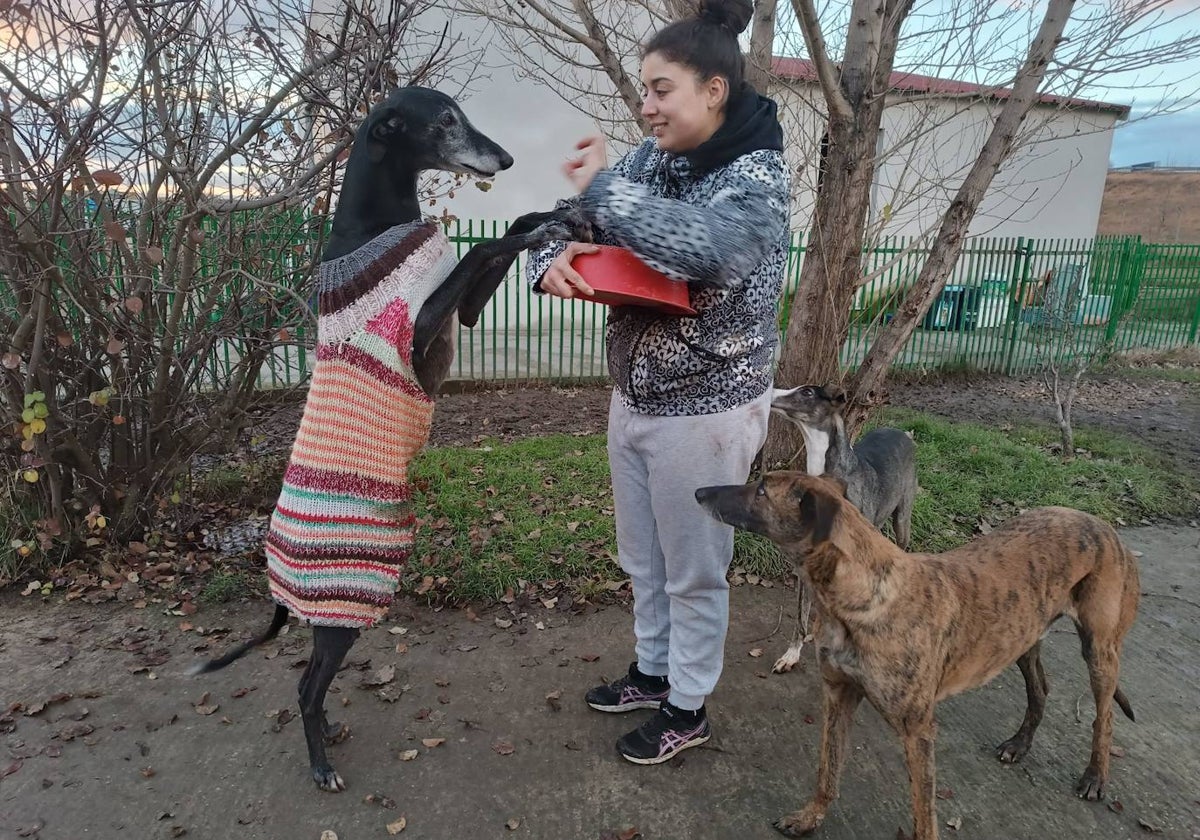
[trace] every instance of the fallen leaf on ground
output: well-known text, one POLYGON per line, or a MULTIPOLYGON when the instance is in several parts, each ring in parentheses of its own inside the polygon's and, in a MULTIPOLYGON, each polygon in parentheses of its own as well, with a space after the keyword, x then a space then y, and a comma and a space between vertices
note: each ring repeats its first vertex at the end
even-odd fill
POLYGON ((406 818, 401 817, 393 822, 387 824, 386 829, 389 835, 397 835, 406 829, 406 818))
POLYGON ((1110 747, 1110 755, 1116 757, 1124 757, 1126 753, 1125 752, 1124 748, 1114 745, 1110 747))
POLYGON ((517 829, 520 825, 520 820, 516 818, 513 818, 506 821, 505 826, 508 830, 513 831, 517 829))
POLYGON ((1143 818, 1138 818, 1138 825, 1145 831, 1149 833, 1161 833, 1162 829, 1156 825, 1143 818))
POLYGON ((396 802, 389 797, 376 793, 372 793, 364 797, 364 802, 370 804, 375 804, 387 809, 394 809, 396 806, 396 802))
POLYGON ((548 706, 554 711, 560 711, 562 707, 561 704, 561 690, 556 690, 546 695, 545 699, 548 706))
POLYGON ((415 749, 401 751, 398 758, 402 761, 410 761, 416 759, 419 755, 419 751, 415 749))
POLYGON ((764 652, 762 648, 754 648, 749 651, 749 656, 756 658, 761 657, 764 652))
POLYGON ((386 685, 395 679, 395 665, 386 665, 361 680, 360 686, 364 688, 374 688, 386 685))
POLYGON ((504 741, 498 741, 491 746, 493 750, 500 755, 504 756, 511 755, 515 752, 515 748, 511 743, 504 741))
POLYGON ((640 831, 635 827, 630 827, 616 835, 618 840, 637 840, 642 836, 640 831))
POLYGON ((507 629, 513 626, 513 620, 505 619, 497 617, 495 620, 495 624, 498 628, 503 629, 507 629))
POLYGON ((400 626, 394 626, 389 629, 389 634, 394 635, 402 635, 407 634, 408 630, 407 628, 400 626))
POLYGON ((198 714, 207 716, 212 714, 219 709, 219 704, 215 703, 209 703, 210 696, 210 692, 205 692, 200 699, 200 700, 193 704, 194 709, 198 714))
POLYGON ((593 662, 597 661, 601 657, 597 654, 584 654, 579 657, 582 661, 587 662, 593 662))
POLYGON ((320 840, 338 840, 338 835, 334 832, 330 830, 326 830, 321 833, 320 840))
POLYGON ((936 798, 943 800, 948 800, 953 798, 954 794, 952 789, 948 788, 944 788, 936 790, 936 798))
POLYGON ((961 829, 963 822, 962 817, 955 817, 947 821, 947 826, 957 831, 961 829))
POLYGON ((422 744, 428 748, 435 748, 444 744, 446 739, 444 738, 422 738, 422 744))

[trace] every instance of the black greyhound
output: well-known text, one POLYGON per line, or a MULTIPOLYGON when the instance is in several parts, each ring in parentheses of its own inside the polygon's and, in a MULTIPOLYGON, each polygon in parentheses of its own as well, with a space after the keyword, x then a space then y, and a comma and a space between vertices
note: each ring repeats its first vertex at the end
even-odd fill
MULTIPOLYGON (((421 219, 417 188, 418 172, 432 169, 489 176, 510 167, 514 160, 500 146, 474 128, 451 97, 428 89, 410 87, 396 90, 370 112, 358 130, 349 158, 324 261, 350 254, 390 228, 421 219)), ((430 397, 435 395, 453 360, 455 313, 462 324, 472 327, 520 251, 557 239, 590 239, 590 230, 574 208, 521 216, 507 230, 504 237, 474 246, 423 304, 414 325, 413 366, 418 383, 430 397)), ((313 779, 322 790, 341 791, 346 785, 328 761, 324 745, 341 740, 349 730, 327 720, 324 705, 327 690, 360 631, 346 627, 313 626, 313 651, 299 683, 300 704, 313 779)), ((192 670, 194 674, 219 670, 277 634, 287 621, 288 608, 277 604, 271 624, 263 634, 192 670)))

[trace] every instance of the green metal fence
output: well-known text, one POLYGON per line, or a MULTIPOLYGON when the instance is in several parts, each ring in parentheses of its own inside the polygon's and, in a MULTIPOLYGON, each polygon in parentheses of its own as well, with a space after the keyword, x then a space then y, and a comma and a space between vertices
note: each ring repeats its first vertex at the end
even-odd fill
MULTIPOLYGON (((1060 359, 1103 350, 1118 353, 1136 349, 1170 349, 1196 343, 1200 329, 1200 245, 1159 245, 1132 238, 1065 239, 969 238, 947 286, 895 362, 901 368, 931 369, 967 367, 1013 375, 1037 369, 1049 353, 1060 359)), ((524 258, 519 258, 473 330, 461 329, 452 379, 519 382, 584 380, 605 377, 604 306, 532 294, 524 277, 524 258)), ((315 331, 307 330, 297 300, 312 300, 307 273, 323 220, 289 218, 286 225, 213 227, 201 250, 217 249, 222 235, 247 238, 236 243, 243 271, 227 292, 241 303, 258 300, 277 337, 259 383, 266 388, 302 384, 313 362, 309 349, 315 331), (248 296, 255 277, 265 280, 259 293, 248 296)), ((844 367, 856 368, 916 278, 927 255, 927 242, 889 237, 864 252, 864 285, 854 298, 849 335, 840 355, 844 367)), ((502 235, 504 222, 457 221, 449 233, 461 255, 473 245, 502 235)), ((219 344, 206 365, 210 373, 200 387, 217 387, 242 354, 245 342, 232 338, 219 344)), ((793 235, 781 314, 785 318, 800 275, 806 251, 801 234, 793 235)))
MULTIPOLYGON (((977 238, 969 239, 946 288, 896 361, 898 367, 924 369, 963 367, 1013 374, 1035 371, 1050 354, 1059 359, 1103 350, 1116 353, 1145 348, 1168 349, 1196 343, 1200 319, 1200 245, 1161 245, 1144 243, 1137 237, 1082 239, 977 238)), ((520 259, 474 330, 461 331, 454 378, 469 380, 527 381, 584 379, 604 376, 604 308, 590 303, 534 296, 524 279, 520 259)), ((928 253, 927 244, 910 239, 887 238, 864 253, 865 284, 854 299, 850 332, 840 358, 845 367, 856 368, 919 272, 928 253)), ((499 235, 504 227, 498 222, 460 222, 451 234, 462 254, 471 245, 499 235)), ((781 315, 785 316, 800 275, 806 250, 801 234, 795 234, 790 249, 781 315)))

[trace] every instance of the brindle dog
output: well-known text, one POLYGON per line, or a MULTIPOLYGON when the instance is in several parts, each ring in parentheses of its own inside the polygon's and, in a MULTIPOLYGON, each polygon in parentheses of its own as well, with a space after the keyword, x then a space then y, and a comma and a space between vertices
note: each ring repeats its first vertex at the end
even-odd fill
POLYGON ((1087 800, 1102 799, 1109 769, 1113 699, 1132 721, 1133 711, 1117 684, 1122 640, 1135 618, 1140 593, 1137 563, 1112 528, 1091 514, 1052 506, 1028 511, 966 546, 938 555, 907 554, 881 535, 844 496, 845 485, 829 476, 814 477, 798 472, 774 472, 755 484, 700 488, 695 497, 714 516, 727 524, 767 536, 794 560, 814 594, 820 625, 818 643, 823 683, 823 728, 816 794, 807 805, 775 823, 784 835, 801 836, 819 827, 837 794, 851 715, 865 696, 903 740, 911 788, 915 840, 936 840, 934 752, 936 704, 943 698, 984 684, 1015 661, 1026 681, 1027 711, 1016 735, 996 748, 1000 761, 1015 762, 1025 755, 1042 716, 1048 689, 1039 655, 1041 637, 1059 616, 1070 615, 1078 630, 1096 704, 1090 762, 1076 785, 1076 794, 1087 800))

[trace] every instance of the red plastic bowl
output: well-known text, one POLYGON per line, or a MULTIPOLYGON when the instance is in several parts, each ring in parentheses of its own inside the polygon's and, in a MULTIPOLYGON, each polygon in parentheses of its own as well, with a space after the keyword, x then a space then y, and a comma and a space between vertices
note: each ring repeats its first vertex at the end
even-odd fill
POLYGON ((648 266, 627 249, 614 246, 598 246, 600 250, 594 254, 580 254, 573 259, 572 266, 594 290, 594 294, 583 298, 606 305, 635 305, 648 307, 673 315, 694 315, 697 311, 690 305, 687 283, 673 280, 648 266))

